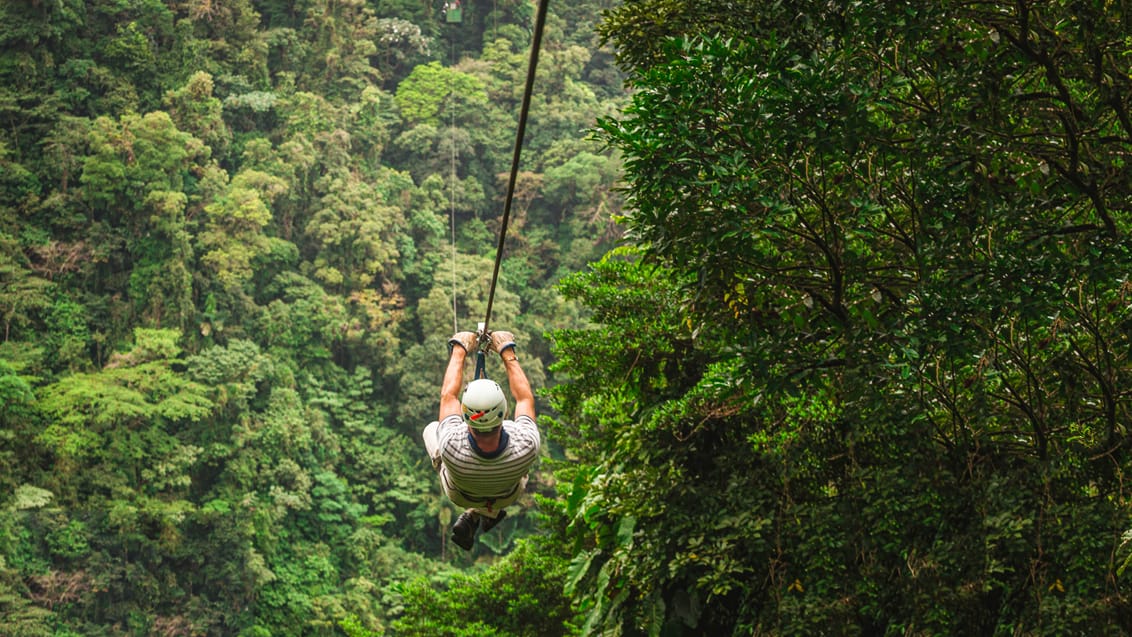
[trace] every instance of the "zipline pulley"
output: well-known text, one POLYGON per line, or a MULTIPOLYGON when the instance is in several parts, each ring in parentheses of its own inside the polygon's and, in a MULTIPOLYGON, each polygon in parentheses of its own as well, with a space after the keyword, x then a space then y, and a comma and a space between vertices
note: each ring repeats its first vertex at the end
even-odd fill
POLYGON ((473 379, 486 379, 486 352, 490 346, 491 339, 489 334, 485 330, 485 323, 478 323, 477 336, 477 347, 475 369, 473 379))
POLYGON ((460 0, 452 0, 445 3, 445 18, 448 23, 462 23, 462 8, 460 0))

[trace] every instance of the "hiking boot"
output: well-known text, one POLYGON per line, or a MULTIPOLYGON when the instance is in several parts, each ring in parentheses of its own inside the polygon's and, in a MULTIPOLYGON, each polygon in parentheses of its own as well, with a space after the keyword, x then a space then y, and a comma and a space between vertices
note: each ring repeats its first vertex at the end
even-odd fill
POLYGON ((501 510, 497 517, 493 518, 482 515, 479 516, 480 520, 480 530, 485 533, 494 527, 506 517, 506 510, 501 510))
POLYGON ((467 510, 459 515, 452 527, 452 541, 465 550, 471 550, 475 540, 475 535, 479 521, 478 516, 473 510, 467 510))

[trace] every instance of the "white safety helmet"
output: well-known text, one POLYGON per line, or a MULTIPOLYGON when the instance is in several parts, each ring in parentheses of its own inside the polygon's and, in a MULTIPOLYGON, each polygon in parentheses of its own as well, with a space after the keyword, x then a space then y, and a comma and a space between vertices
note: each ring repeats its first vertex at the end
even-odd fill
POLYGON ((463 416, 467 425, 478 431, 489 431, 500 425, 506 416, 507 402, 503 391, 497 382, 487 379, 477 379, 469 383, 462 397, 463 416))

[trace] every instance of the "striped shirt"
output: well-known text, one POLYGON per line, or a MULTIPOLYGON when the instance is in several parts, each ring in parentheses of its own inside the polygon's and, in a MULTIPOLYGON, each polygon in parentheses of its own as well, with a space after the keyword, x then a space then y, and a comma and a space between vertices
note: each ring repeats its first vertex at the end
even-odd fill
POLYGON ((442 474, 449 485, 468 497, 475 499, 502 498, 511 494, 539 456, 540 434, 534 421, 528 416, 520 416, 513 421, 505 419, 501 436, 500 449, 487 455, 477 449, 461 414, 452 414, 439 423, 438 437, 443 468, 442 474))

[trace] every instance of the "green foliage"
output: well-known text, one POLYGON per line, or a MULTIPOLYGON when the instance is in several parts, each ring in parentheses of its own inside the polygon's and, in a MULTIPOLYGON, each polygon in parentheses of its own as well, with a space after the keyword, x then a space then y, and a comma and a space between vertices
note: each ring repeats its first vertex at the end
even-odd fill
POLYGON ((417 427, 407 427, 401 433, 383 425, 384 411, 376 401, 368 371, 358 367, 352 378, 346 379, 342 393, 329 391, 316 385, 316 395, 309 404, 325 409, 332 417, 332 427, 341 434, 341 451, 345 460, 342 470, 357 501, 363 503, 362 512, 380 518, 405 519, 427 499, 426 494, 432 490, 431 475, 416 460, 417 449, 413 441, 418 434, 417 427))
POLYGON ((3 283, 0 293, 0 317, 3 321, 4 341, 14 337, 19 338, 24 329, 32 328, 38 312, 50 307, 50 292, 53 287, 49 281, 35 275, 30 269, 26 258, 19 249, 19 243, 9 236, 0 233, 0 279, 3 283))
POLYGON ((378 22, 371 9, 360 2, 337 2, 326 0, 313 0, 307 7, 303 30, 311 40, 299 88, 332 97, 353 96, 380 78, 380 72, 369 63, 369 57, 377 54, 378 22))
POLYGON ((91 338, 86 307, 72 300, 61 297, 55 301, 45 321, 49 336, 46 343, 49 349, 48 359, 54 361, 57 367, 75 370, 89 366, 89 354, 87 350, 91 338))
POLYGON ((438 124, 443 121, 440 116, 445 112, 444 107, 445 103, 458 103, 461 111, 482 108, 488 101, 482 81, 474 76, 449 68, 441 66, 437 61, 416 67, 398 86, 396 94, 396 101, 402 117, 411 124, 425 123, 438 124))
POLYGON ((377 34, 378 54, 381 58, 379 68, 387 78, 402 79, 406 69, 411 69, 424 62, 431 50, 431 40, 420 26, 409 19, 399 18, 379 18, 377 22, 377 34))
POLYGON ((398 254, 395 242, 405 223, 398 207, 383 204, 371 186, 348 175, 340 175, 328 181, 327 192, 307 226, 307 232, 318 252, 313 264, 315 278, 332 290, 354 292, 373 286, 387 286, 396 280, 394 269, 398 254))
MULTIPOLYGON (((143 116, 128 114, 117 119, 102 117, 95 121, 90 133, 91 154, 84 163, 81 182, 87 188, 92 206, 107 206, 105 214, 124 214, 123 223, 132 224, 144 223, 147 219, 132 217, 126 211, 136 211, 151 193, 164 191, 183 192, 187 175, 194 162, 206 156, 207 150, 200 141, 188 133, 178 130, 168 113, 156 111, 143 116)), ((128 229, 135 230, 137 225, 127 225, 128 229)))
POLYGON ((106 472, 107 484, 91 483, 84 488, 113 490, 116 485, 127 485, 131 489, 144 488, 151 493, 173 486, 187 486, 187 479, 176 474, 187 469, 199 449, 181 444, 170 430, 202 419, 210 413, 213 404, 205 396, 203 387, 185 379, 171 369, 170 358, 179 352, 173 340, 180 335, 172 330, 139 330, 135 348, 127 354, 115 357, 108 369, 100 373, 71 375, 43 388, 38 405, 52 421, 37 439, 60 459, 80 463, 64 465, 68 471, 77 471, 88 461, 106 472))
POLYGON ((247 170, 236 175, 225 192, 205 208, 208 219, 205 229, 199 236, 202 249, 201 259, 221 290, 235 295, 252 276, 251 263, 267 251, 269 244, 261 232, 271 219, 270 202, 287 190, 284 182, 279 178, 254 170, 247 170))
POLYGON ((328 360, 331 355, 331 348, 342 336, 342 325, 348 325, 344 303, 339 297, 332 296, 314 282, 293 272, 285 272, 276 278, 277 296, 264 310, 257 326, 262 340, 268 348, 277 348, 290 353, 290 357, 302 368, 328 360))
POLYGON ((12 365, 7 361, 0 359, 0 403, 3 407, 3 413, 8 416, 13 416, 25 409, 33 402, 34 396, 29 383, 18 375, 12 365))
POLYGON ((59 634, 53 628, 56 622, 54 614, 50 610, 34 604, 28 598, 26 586, 20 578, 18 572, 0 564, 0 616, 4 617, 5 631, 14 636, 25 637, 51 637, 59 634))
POLYGON ((659 0, 624 5, 602 27, 632 77, 634 99, 621 117, 602 120, 602 137, 623 154, 627 176, 625 228, 642 264, 605 263, 564 283, 563 291, 594 309, 595 329, 556 333, 560 370, 575 379, 550 394, 563 419, 554 429, 572 462, 558 469, 564 532, 576 555, 569 582, 590 634, 813 634, 831 630, 849 634, 1118 634, 1128 630, 1120 571, 1111 558, 1128 526, 1121 482, 1130 462, 1125 447, 1127 361, 1127 219, 1110 214, 1128 200, 1128 182, 1100 177, 1123 171, 1117 138, 1127 135, 1127 97, 1105 101, 1128 65, 1089 52, 1120 48, 1120 19, 1091 6, 1031 3, 998 7, 865 3, 841 10, 821 3, 750 5, 659 0), (1070 510, 1089 520, 1089 532, 1074 535, 1063 523, 1070 510))
POLYGON ((23 490, 35 488, 22 483, 32 474, 33 461, 40 460, 38 448, 31 442, 42 423, 38 420, 32 383, 37 379, 20 375, 19 367, 0 357, 0 487, 7 493, 14 493, 18 500, 23 490))
POLYGON ((191 134, 202 141, 210 148, 212 158, 223 158, 229 145, 231 134, 223 119, 222 103, 214 94, 214 82, 212 76, 205 72, 199 71, 191 76, 188 82, 183 88, 167 92, 164 99, 164 104, 178 129, 191 134))
MULTIPOLYGON (((97 248, 93 276, 119 279, 126 272, 132 310, 155 325, 170 323, 182 329, 188 326, 193 311, 191 281, 192 251, 186 216, 187 206, 196 192, 196 176, 206 170, 209 151, 200 140, 179 130, 166 112, 156 111, 143 116, 128 113, 117 119, 102 116, 95 121, 89 134, 91 153, 85 159, 81 178, 93 216, 103 237, 97 248)), ((124 310, 117 301, 110 313, 124 310)), ((124 327, 111 322, 112 329, 124 327)), ((114 338, 123 336, 115 329, 114 338)))
POLYGON ((578 630, 561 587, 567 566, 560 554, 545 544, 539 545, 533 539, 520 543, 509 555, 479 574, 454 576, 443 591, 436 591, 426 579, 412 581, 404 587, 405 613, 393 626, 397 635, 458 637, 489 634, 503 637, 576 635, 578 630))

